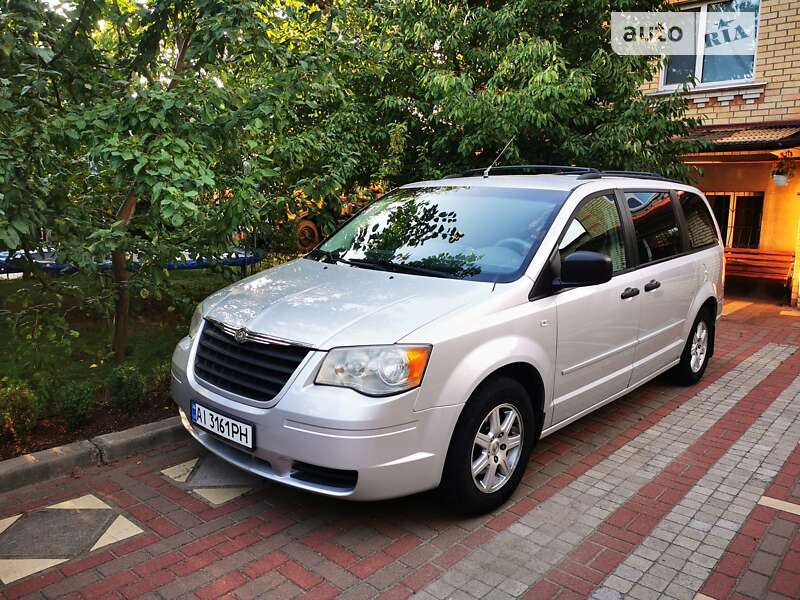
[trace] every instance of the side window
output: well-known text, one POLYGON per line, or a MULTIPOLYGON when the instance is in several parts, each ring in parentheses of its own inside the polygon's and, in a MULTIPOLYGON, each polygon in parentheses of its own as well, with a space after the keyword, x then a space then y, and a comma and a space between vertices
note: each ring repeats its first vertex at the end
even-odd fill
POLYGON ((652 191, 648 192, 625 192, 625 197, 632 216, 635 231, 640 263, 644 264, 664 259, 679 254, 682 246, 681 236, 672 202, 670 193, 662 191, 652 191))
POLYGON ((719 241, 712 217, 702 198, 696 194, 684 191, 677 191, 677 196, 684 213, 687 225, 690 244, 690 248, 694 249, 719 243, 719 241))
POLYGON ((593 251, 610 256, 614 273, 626 269, 628 266, 621 220, 614 194, 609 194, 591 198, 583 204, 568 226, 559 248, 562 263, 567 256, 577 251, 593 251))

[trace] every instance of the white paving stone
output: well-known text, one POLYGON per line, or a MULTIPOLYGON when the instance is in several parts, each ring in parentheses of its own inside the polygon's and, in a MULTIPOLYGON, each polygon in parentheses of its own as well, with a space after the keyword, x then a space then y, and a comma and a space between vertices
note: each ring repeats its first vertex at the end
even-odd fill
MULTIPOLYGON (((664 556, 676 557, 679 562, 673 564, 678 570, 671 573, 660 569, 660 560, 648 555, 651 566, 646 568, 638 554, 639 548, 621 564, 603 585, 610 588, 620 578, 632 583, 638 579, 627 576, 631 568, 657 575, 670 583, 674 582, 692 595, 697 593, 733 538, 757 503, 765 503, 762 496, 774 476, 800 441, 800 375, 772 402, 772 404, 708 471, 642 543, 644 547, 654 539, 664 539, 664 535, 672 531, 678 517, 692 516, 673 543, 664 552, 664 556), (693 505, 696 498, 700 501, 699 509, 693 505), (714 508, 718 504, 726 508, 714 508)), ((638 583, 660 592, 662 586, 649 585, 645 575, 638 583)))

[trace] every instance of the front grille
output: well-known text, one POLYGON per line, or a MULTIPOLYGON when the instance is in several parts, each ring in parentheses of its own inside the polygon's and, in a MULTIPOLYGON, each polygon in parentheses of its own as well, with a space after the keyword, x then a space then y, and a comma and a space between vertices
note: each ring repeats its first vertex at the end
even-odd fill
POLYGON ((195 359, 194 370, 197 377, 224 390, 258 401, 268 401, 273 399, 283 387, 309 352, 308 348, 290 345, 272 344, 249 341, 239 343, 218 325, 210 321, 206 321, 199 341, 195 359))

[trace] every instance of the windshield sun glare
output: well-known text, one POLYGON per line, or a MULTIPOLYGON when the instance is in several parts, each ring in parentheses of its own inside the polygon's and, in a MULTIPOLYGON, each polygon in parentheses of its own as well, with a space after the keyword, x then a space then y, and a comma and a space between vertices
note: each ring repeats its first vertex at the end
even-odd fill
POLYGON ((513 281, 521 275, 547 232, 558 209, 568 195, 567 191, 471 186, 453 186, 434 188, 402 188, 385 196, 368 207, 330 237, 308 258, 337 261, 354 266, 422 275, 495 282, 513 281))

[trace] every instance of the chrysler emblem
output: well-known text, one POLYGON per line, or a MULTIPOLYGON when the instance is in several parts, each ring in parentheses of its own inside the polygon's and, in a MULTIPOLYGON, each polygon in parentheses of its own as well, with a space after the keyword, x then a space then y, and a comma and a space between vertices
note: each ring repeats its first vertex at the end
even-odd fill
POLYGON ((234 335, 234 339, 239 343, 243 343, 247 340, 248 334, 246 328, 241 328, 236 331, 234 335))

